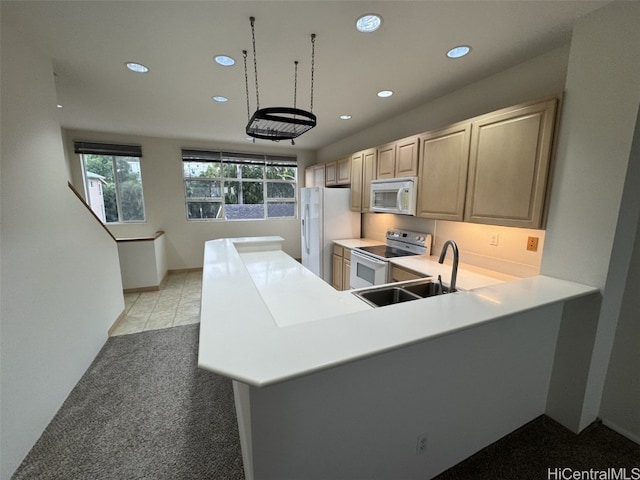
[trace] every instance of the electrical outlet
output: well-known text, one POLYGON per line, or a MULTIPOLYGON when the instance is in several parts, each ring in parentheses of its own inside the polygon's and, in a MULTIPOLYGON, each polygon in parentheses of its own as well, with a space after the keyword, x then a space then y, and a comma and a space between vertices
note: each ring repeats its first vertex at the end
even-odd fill
POLYGON ((416 449, 416 455, 420 455, 425 453, 427 449, 427 435, 426 433, 422 433, 417 436, 416 449))
POLYGON ((491 233, 489 244, 493 246, 497 246, 499 243, 499 234, 496 232, 492 232, 494 233, 491 233))
POLYGON ((537 251, 539 238, 537 237, 528 237, 527 246, 527 250, 529 251, 533 251, 533 252, 537 251))

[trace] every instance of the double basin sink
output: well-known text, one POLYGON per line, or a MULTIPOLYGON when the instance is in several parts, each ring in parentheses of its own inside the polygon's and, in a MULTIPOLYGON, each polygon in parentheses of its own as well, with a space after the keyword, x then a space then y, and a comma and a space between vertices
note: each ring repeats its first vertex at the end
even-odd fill
POLYGON ((421 280, 406 282, 399 284, 394 284, 354 291, 353 294, 374 307, 381 307, 413 300, 445 294, 450 292, 449 288, 438 282, 435 282, 430 279, 421 279, 421 280))

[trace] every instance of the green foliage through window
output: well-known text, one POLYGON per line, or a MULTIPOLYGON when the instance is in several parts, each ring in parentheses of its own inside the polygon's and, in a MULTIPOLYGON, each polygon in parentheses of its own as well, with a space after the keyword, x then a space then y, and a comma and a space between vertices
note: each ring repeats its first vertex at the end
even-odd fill
POLYGON ((296 197, 297 166, 294 157, 274 157, 267 155, 243 154, 220 152, 203 152, 183 149, 183 170, 187 218, 191 220, 204 220, 219 219, 234 220, 296 217, 297 208, 296 197))
POLYGON ((112 155, 82 154, 88 203, 99 218, 105 223, 128 222, 144 222, 145 216, 142 183, 139 158, 112 155))

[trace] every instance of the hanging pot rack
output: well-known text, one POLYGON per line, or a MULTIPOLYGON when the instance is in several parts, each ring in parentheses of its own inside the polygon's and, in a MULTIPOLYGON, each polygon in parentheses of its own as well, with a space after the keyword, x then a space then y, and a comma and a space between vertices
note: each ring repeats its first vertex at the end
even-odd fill
POLYGON ((247 51, 243 50, 248 122, 245 130, 249 137, 274 141, 289 140, 295 145, 294 139, 316 126, 317 119, 313 112, 313 94, 315 66, 315 34, 311 34, 311 43, 312 47, 311 58, 311 74, 310 107, 309 111, 297 108, 296 102, 297 90, 297 79, 298 61, 294 61, 294 90, 293 107, 274 107, 260 108, 255 33, 255 17, 250 17, 253 51, 254 71, 256 95, 256 111, 250 116, 249 88, 247 62, 247 51))

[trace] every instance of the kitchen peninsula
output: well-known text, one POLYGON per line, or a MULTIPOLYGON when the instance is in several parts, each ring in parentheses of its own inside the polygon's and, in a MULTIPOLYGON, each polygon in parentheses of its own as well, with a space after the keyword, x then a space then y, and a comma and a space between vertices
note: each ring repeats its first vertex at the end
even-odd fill
POLYGON ((199 366, 233 379, 246 479, 430 478, 544 412, 563 303, 598 292, 596 288, 541 276, 483 286, 464 285, 464 271, 459 277, 464 291, 375 309, 348 292, 336 291, 282 251, 280 236, 213 240, 205 244, 199 354, 199 366), (416 452, 417 438, 427 436, 427 450, 416 452))

